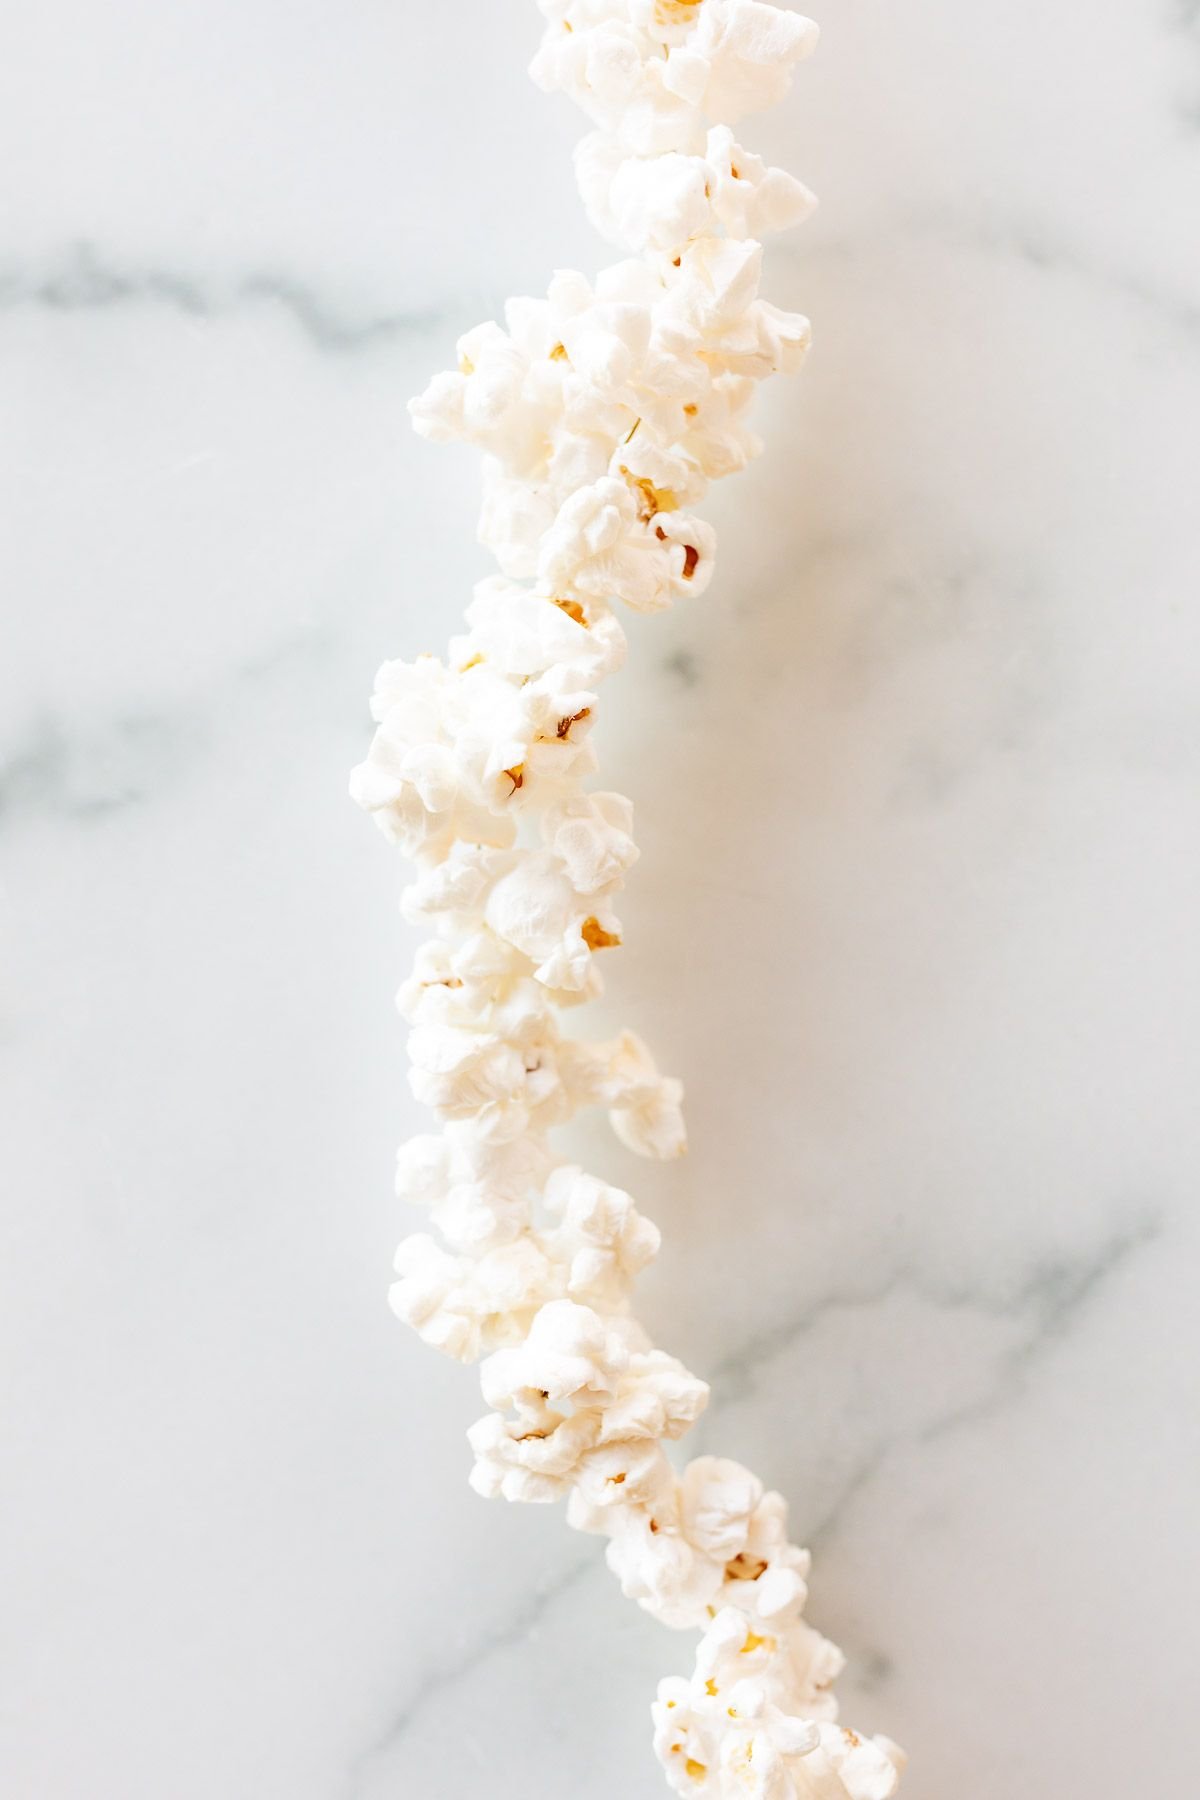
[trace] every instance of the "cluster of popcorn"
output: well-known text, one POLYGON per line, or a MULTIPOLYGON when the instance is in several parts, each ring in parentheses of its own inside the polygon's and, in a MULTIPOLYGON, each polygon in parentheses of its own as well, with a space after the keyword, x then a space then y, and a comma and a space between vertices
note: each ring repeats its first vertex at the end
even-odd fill
POLYGON ((633 1280, 658 1251, 659 1234, 626 1194, 558 1156, 551 1135, 583 1108, 603 1107, 619 1140, 640 1155, 672 1159, 685 1149, 681 1089, 631 1031, 601 1043, 563 1031, 564 1012, 601 992, 601 962, 622 940, 616 900, 637 855, 629 800, 591 787, 601 687, 626 654, 618 607, 649 613, 704 590, 713 572, 714 532, 692 512, 712 480, 741 469, 759 448, 745 418, 758 381, 797 368, 808 344, 808 322, 760 298, 761 234, 803 219, 814 200, 792 176, 766 165, 734 139, 732 121, 779 98, 817 36, 811 21, 758 0, 539 0, 549 24, 531 72, 541 87, 569 92, 597 126, 576 152, 580 190, 595 226, 632 255, 596 277, 559 272, 544 298, 510 300, 503 325, 482 324, 459 341, 457 368, 435 378, 410 409, 422 435, 474 444, 485 457, 481 535, 500 571, 480 584, 446 656, 384 665, 372 701, 378 729, 351 792, 416 868, 402 911, 431 933, 397 999, 409 1032, 410 1085, 441 1126, 401 1147, 396 1190, 428 1212, 431 1227, 400 1244, 390 1303, 429 1345, 480 1367, 487 1414, 469 1431, 476 1491, 523 1502, 565 1501, 570 1525, 607 1539, 607 1559, 624 1592, 669 1627, 702 1631, 693 1678, 664 1680, 654 1710, 656 1747, 671 1786, 680 1795, 887 1800, 902 1763, 895 1746, 839 1729, 830 1689, 841 1655, 802 1620, 809 1556, 789 1541, 785 1502, 737 1463, 702 1455, 678 1469, 663 1446, 682 1438, 706 1406, 707 1385, 651 1342, 632 1311, 633 1280))
POLYGON ((896 1791, 903 1753, 886 1738, 866 1739, 836 1724, 836 1706, 829 1688, 842 1666, 841 1652, 801 1621, 763 1633, 737 1608, 729 1605, 717 1613, 701 1642, 692 1679, 671 1678, 662 1682, 653 1708, 656 1750, 678 1795, 754 1796, 770 1800, 886 1800, 896 1791))

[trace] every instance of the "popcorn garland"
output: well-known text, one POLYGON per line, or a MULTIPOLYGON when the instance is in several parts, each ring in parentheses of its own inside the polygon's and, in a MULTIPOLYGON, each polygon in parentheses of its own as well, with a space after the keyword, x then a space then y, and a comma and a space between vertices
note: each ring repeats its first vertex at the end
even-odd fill
POLYGON ((422 1232, 400 1244, 390 1304, 431 1345, 480 1367, 488 1414, 469 1431, 476 1491, 517 1501, 566 1501, 569 1525, 602 1536, 623 1592, 668 1626, 702 1631, 693 1677, 664 1679, 653 1708, 656 1753, 676 1794, 766 1800, 888 1800, 904 1762, 896 1745, 839 1728, 831 1689, 843 1656, 802 1619, 809 1554, 788 1541, 786 1503, 737 1462, 701 1455, 677 1474, 662 1445, 686 1434, 707 1403, 708 1386, 651 1342, 631 1311, 632 1280, 658 1251, 660 1234, 627 1194, 554 1155, 549 1134, 584 1107, 604 1106, 622 1143, 656 1159, 683 1153, 682 1090, 631 1031, 602 1044, 562 1035, 558 1013, 601 992, 598 959, 622 940, 614 902, 637 855, 629 800, 590 789, 600 682, 621 668, 626 644, 613 604, 651 613, 708 586, 715 534, 691 512, 712 480, 743 468, 761 447, 744 422, 758 380, 798 368, 810 340, 807 321, 758 297, 763 234, 801 221, 815 202, 803 184, 742 148, 729 124, 780 99, 818 36, 812 21, 758 0, 538 0, 549 23, 530 73, 541 88, 569 92, 597 127, 576 150, 577 179, 590 218, 605 237, 637 254, 596 277, 557 273, 544 299, 519 298, 459 341, 458 369, 438 376, 409 409, 422 436, 474 443, 485 455, 481 535, 502 572, 480 583, 447 658, 385 663, 372 702, 378 729, 351 792, 418 871, 401 899, 404 916, 433 930, 397 1000, 409 1025, 410 1085, 443 1126, 401 1147, 396 1190, 427 1209, 442 1241, 422 1232))

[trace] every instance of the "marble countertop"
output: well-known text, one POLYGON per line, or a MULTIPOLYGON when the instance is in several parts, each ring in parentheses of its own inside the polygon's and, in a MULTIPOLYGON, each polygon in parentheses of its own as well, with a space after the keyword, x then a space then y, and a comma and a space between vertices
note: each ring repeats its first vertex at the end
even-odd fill
MULTIPOLYGON (((465 1486, 475 1379, 422 1348, 386 1311, 391 1249, 409 1222, 390 1195, 393 1144, 416 1125, 391 998, 412 946, 394 905, 401 872, 344 793, 377 661, 442 644, 479 573, 474 462, 411 437, 403 408, 465 327, 560 266, 597 263, 568 167, 579 118, 525 82, 538 24, 530 1, 47 0, 0 23, 0 562, 9 628, 0 717, 5 1191, 0 1313, 6 1444, 0 1490, 0 1790, 7 1800, 442 1800, 659 1795, 645 1709, 679 1645, 617 1594, 597 1546, 545 1511, 484 1505, 465 1486)), ((764 460, 712 499, 722 564, 705 599, 635 629, 633 662, 602 741, 607 781, 635 795, 644 854, 623 911, 629 942, 606 999, 688 1083, 693 1154, 660 1172, 606 1146, 600 1162, 665 1228, 645 1307, 655 1333, 715 1383, 699 1445, 743 1457, 785 1490, 818 1560, 811 1613, 850 1653, 847 1713, 909 1746, 911 1800, 1122 1799, 1195 1787, 1190 1715, 1197 1650, 1197 1079, 1200 1062, 1200 639, 1196 427, 1200 412, 1200 16, 1181 0, 1104 14, 1075 0, 987 9, 833 0, 793 102, 754 125, 752 140, 823 195, 818 219, 770 254, 769 292, 813 316, 817 345, 805 376, 763 397, 764 460)))

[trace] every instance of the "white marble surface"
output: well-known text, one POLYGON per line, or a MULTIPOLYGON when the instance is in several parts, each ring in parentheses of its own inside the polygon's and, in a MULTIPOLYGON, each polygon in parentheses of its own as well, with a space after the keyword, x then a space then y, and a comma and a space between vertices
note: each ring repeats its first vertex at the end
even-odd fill
MULTIPOLYGON (((387 1314, 393 1142, 415 1125, 390 996, 411 947, 393 907, 400 871, 344 794, 376 661, 441 643, 478 572, 473 460, 412 439, 402 406, 467 325, 559 264, 596 261, 567 167, 578 116, 525 84, 536 24, 529 1, 5 0, 0 18, 0 560, 7 631, 0 714, 5 1194, 0 1339, 6 1425, 0 1496, 0 1791, 7 1800, 592 1800, 657 1796, 645 1706, 682 1646, 616 1595, 598 1550, 547 1512, 484 1505, 465 1486, 474 1378, 420 1347, 387 1314)), ((636 795, 644 846, 607 1009, 640 1028, 690 1088, 693 1155, 681 1169, 649 1171, 596 1136, 598 1166, 636 1190, 668 1235, 646 1306, 658 1335, 716 1382, 700 1443, 745 1457, 786 1490, 818 1556, 813 1615, 852 1655, 851 1712, 908 1743, 911 1800, 1119 1799, 1195 1788, 1192 1696, 1197 1650, 1196 1080, 1200 1058, 1197 420, 1200 415, 1200 18, 1193 0, 1114 6, 831 0, 794 102, 752 132, 823 194, 820 218, 772 256, 771 291, 813 315, 818 346, 801 384, 776 384, 761 413, 769 457, 715 498, 723 571, 696 609, 644 624, 603 744, 608 779, 636 795)))

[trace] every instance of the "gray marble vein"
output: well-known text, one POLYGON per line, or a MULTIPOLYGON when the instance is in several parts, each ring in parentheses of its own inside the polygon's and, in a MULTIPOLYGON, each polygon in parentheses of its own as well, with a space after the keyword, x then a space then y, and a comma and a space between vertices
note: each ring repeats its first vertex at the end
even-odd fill
POLYGON ((277 311, 289 319, 311 346, 322 352, 359 353, 410 335, 425 335, 446 319, 441 306, 355 317, 302 280, 285 272, 253 271, 224 283, 150 264, 129 267, 92 244, 80 243, 41 266, 26 268, 0 261, 0 311, 36 307, 52 313, 83 315, 144 307, 160 308, 205 323, 240 314, 277 311))
POLYGON ((1158 1214, 1147 1214, 1120 1228, 1094 1249, 1081 1251, 1077 1257, 1042 1260, 1002 1286, 958 1285, 933 1278, 927 1269, 913 1265, 898 1268, 865 1285, 841 1287, 823 1295, 798 1316, 758 1334, 724 1355, 708 1373, 715 1409, 738 1404, 768 1373, 769 1365, 814 1332, 833 1314, 875 1308, 901 1294, 913 1297, 926 1306, 949 1314, 973 1312, 1019 1322, 1023 1339, 1018 1350, 1008 1353, 1011 1366, 1020 1366, 1060 1336, 1098 1288, 1136 1252, 1159 1238, 1165 1226, 1158 1214))
MULTIPOLYGON (((909 267, 915 259, 967 251, 1034 274, 1069 278, 1097 296, 1131 303, 1193 348, 1200 331, 1200 305, 1194 270, 1184 267, 1177 288, 1149 278, 1137 264, 1104 253, 1104 249, 1089 244, 1071 225, 1055 227, 1028 213, 993 203, 968 206, 945 204, 932 208, 910 198, 877 234, 869 256, 874 263, 895 255, 909 267)), ((773 251, 781 264, 790 267, 792 281, 818 278, 825 266, 844 273, 863 263, 863 245, 831 231, 815 254, 792 242, 773 251)))
POLYGON ((234 695, 249 694, 302 673, 306 680, 329 642, 322 632, 289 634, 272 651, 239 661, 205 690, 180 700, 76 722, 61 714, 45 713, 0 756, 0 833, 25 822, 92 825, 160 798, 199 764, 225 730, 224 712, 234 695))
POLYGON ((344 1800, 357 1800, 376 1767, 394 1753, 434 1699, 475 1676, 492 1659, 507 1652, 514 1652, 557 1603, 575 1592, 597 1566, 596 1545, 590 1545, 590 1554, 580 1556, 552 1581, 541 1581, 505 1622, 472 1639, 462 1654, 439 1663, 422 1675, 418 1683, 374 1743, 356 1762, 344 1800))
POLYGON ((99 821, 112 814, 140 804, 163 789, 200 750, 201 738, 197 721, 167 712, 131 714, 84 733, 69 732, 54 718, 44 718, 15 750, 0 758, 0 828, 9 827, 21 817, 77 822, 99 821))
POLYGON ((1159 1218, 1148 1217, 1125 1228, 1091 1254, 1072 1262, 1052 1262, 1033 1272, 1004 1310, 1020 1317, 1019 1338, 998 1357, 985 1390, 968 1400, 954 1403, 917 1428, 884 1435, 845 1478, 808 1535, 817 1552, 842 1528, 847 1509, 882 1472, 899 1449, 914 1455, 956 1433, 976 1427, 1021 1401, 1038 1365, 1137 1254, 1160 1239, 1164 1226, 1159 1218))

